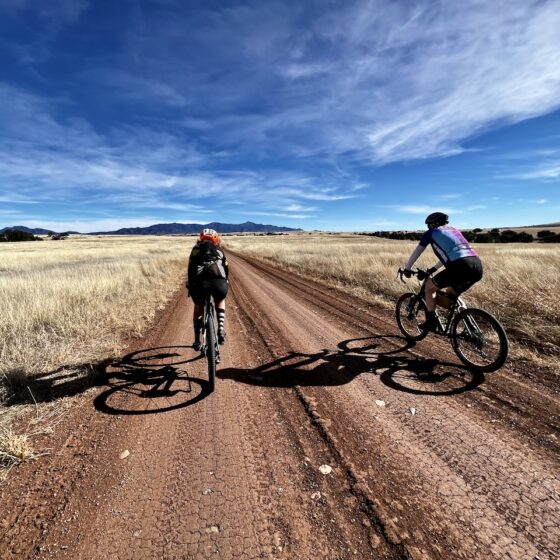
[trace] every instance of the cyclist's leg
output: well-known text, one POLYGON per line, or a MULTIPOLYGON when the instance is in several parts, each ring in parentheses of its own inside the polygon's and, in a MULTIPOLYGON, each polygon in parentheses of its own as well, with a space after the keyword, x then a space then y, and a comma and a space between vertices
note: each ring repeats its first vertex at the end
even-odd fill
POLYGON ((428 278, 425 283, 424 290, 424 297, 427 309, 429 313, 433 313, 436 307, 435 296, 438 288, 431 278, 428 278))
POLYGON ((435 299, 437 291, 449 285, 449 272, 447 268, 432 278, 428 278, 425 283, 425 299, 427 310, 426 322, 419 325, 422 330, 437 331, 436 306, 436 301, 435 299))
POLYGON ((224 344, 226 336, 225 325, 225 302, 228 290, 228 284, 226 280, 220 280, 215 280, 213 287, 213 295, 216 305, 216 309, 218 324, 218 340, 219 344, 224 344))
POLYGON ((200 349, 200 336, 203 325, 204 301, 204 291, 200 285, 196 285, 190 287, 190 294, 193 300, 194 305, 193 316, 193 322, 194 340, 193 347, 196 351, 200 349))

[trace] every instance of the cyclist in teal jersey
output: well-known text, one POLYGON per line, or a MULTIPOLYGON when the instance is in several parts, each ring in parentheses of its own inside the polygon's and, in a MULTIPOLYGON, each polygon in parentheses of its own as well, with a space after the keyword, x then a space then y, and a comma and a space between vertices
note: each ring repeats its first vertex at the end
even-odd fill
POLYGON ((483 277, 482 263, 478 255, 459 230, 448 225, 449 219, 447 214, 440 212, 436 212, 429 215, 425 221, 428 229, 422 237, 418 245, 411 255, 405 267, 404 274, 409 279, 412 267, 428 245, 431 245, 434 252, 440 261, 427 272, 431 275, 443 266, 446 269, 425 281, 425 298, 428 314, 426 323, 420 326, 424 329, 434 330, 436 325, 435 310, 436 306, 435 296, 438 289, 445 290, 452 296, 457 297, 471 287, 483 277))

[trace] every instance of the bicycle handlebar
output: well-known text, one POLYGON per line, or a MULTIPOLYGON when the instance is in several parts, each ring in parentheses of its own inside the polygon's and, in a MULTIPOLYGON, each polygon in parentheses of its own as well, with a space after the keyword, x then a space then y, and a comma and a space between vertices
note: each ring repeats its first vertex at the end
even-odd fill
MULTIPOLYGON (((423 275, 423 278, 428 278, 426 277, 432 276, 431 275, 428 270, 418 269, 414 270, 410 270, 411 275, 414 276, 419 276, 423 275)), ((402 283, 406 283, 406 280, 403 279, 405 269, 401 268, 399 268, 397 272, 397 276, 401 281, 402 283)))

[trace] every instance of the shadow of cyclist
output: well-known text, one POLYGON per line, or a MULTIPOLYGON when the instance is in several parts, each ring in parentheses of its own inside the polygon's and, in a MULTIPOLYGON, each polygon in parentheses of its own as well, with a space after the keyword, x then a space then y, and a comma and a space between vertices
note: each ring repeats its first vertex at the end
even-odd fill
POLYGON ((93 402, 96 409, 107 414, 120 415, 142 415, 166 412, 190 406, 202 400, 210 394, 208 381, 191 376, 188 372, 188 364, 200 360, 200 355, 188 357, 183 350, 193 348, 189 346, 169 346, 141 350, 128 354, 107 368, 106 390, 99 394, 93 402))
POLYGON ((327 349, 311 354, 293 352, 252 369, 230 368, 219 370, 217 374, 222 379, 232 379, 245 383, 269 387, 320 386, 335 386, 347 384, 362 374, 378 375, 381 381, 387 386, 397 390, 422 395, 449 396, 474 389, 484 381, 484 375, 472 373, 461 365, 413 355, 407 352, 413 345, 400 336, 388 335, 344 340, 338 344, 337 350, 333 351, 327 349))

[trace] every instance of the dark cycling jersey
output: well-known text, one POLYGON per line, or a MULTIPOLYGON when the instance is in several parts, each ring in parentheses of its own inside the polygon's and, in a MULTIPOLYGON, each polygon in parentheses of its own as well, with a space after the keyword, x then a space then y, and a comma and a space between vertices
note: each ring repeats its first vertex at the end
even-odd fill
POLYGON ((442 263, 452 262, 465 257, 477 257, 478 255, 460 231, 453 227, 449 226, 440 226, 426 231, 418 244, 425 249, 430 243, 434 251, 442 263))

